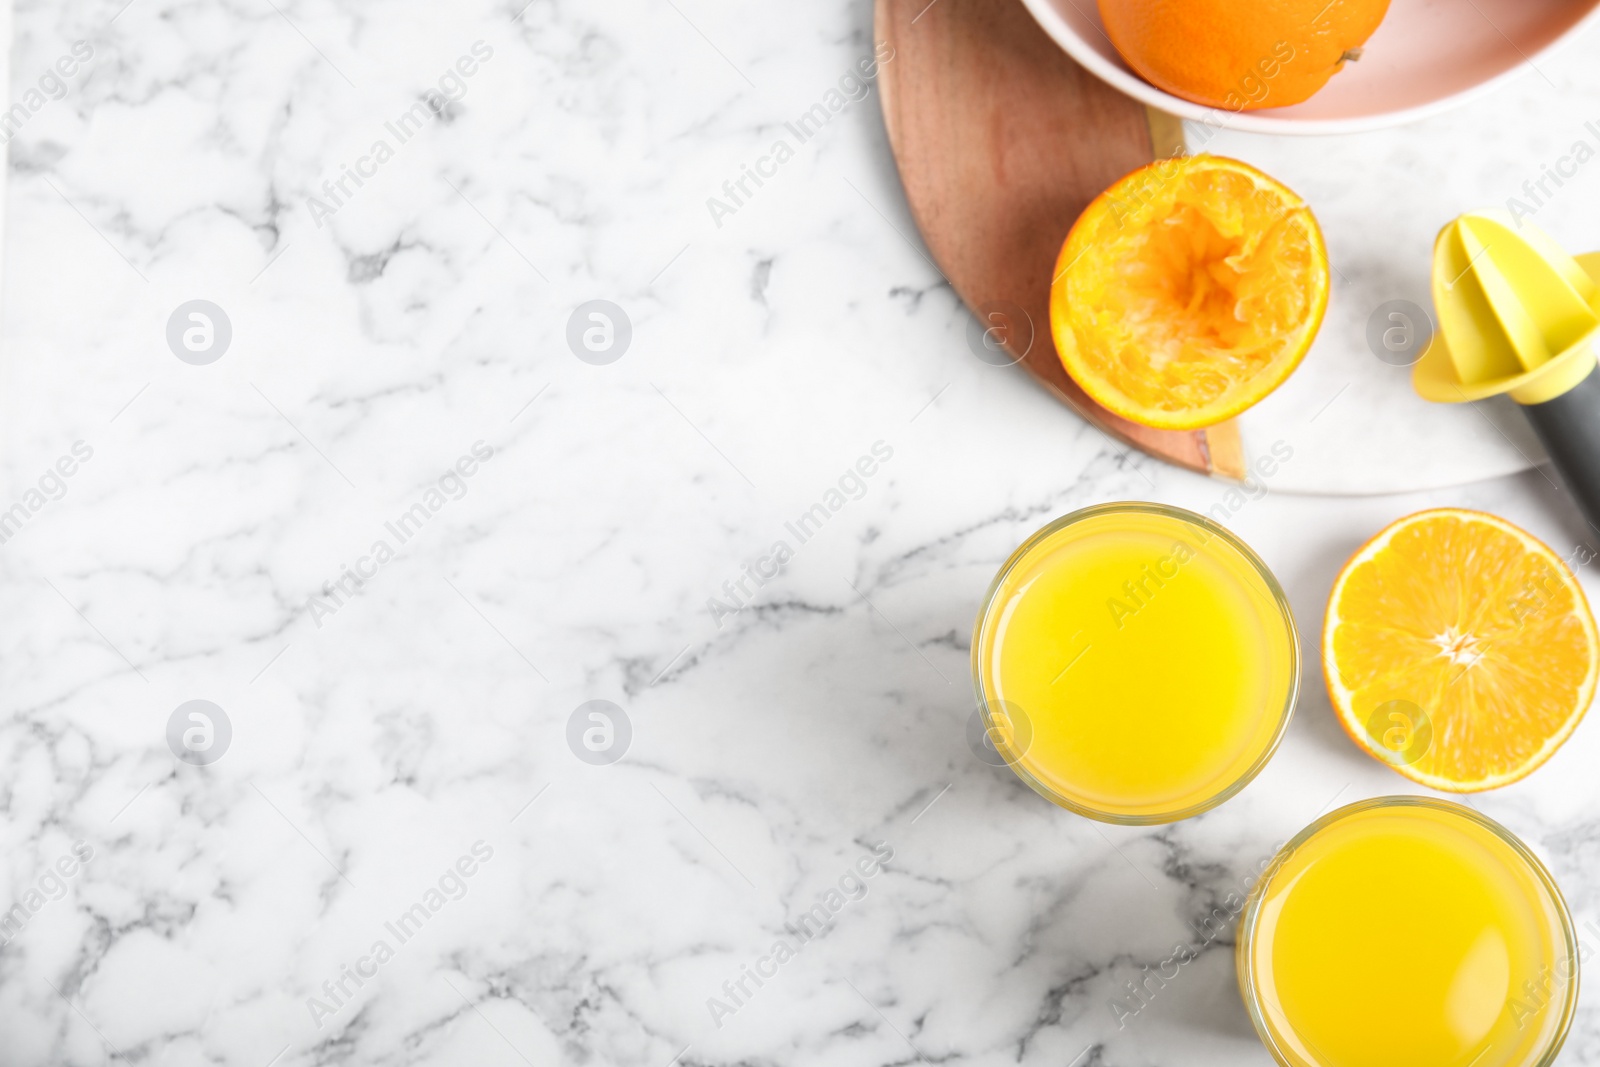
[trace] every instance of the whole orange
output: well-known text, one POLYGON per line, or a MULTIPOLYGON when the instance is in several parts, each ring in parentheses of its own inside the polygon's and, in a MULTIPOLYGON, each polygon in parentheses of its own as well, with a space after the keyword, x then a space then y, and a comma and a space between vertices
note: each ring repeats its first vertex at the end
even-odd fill
POLYGON ((1140 75, 1161 90, 1191 101, 1236 112, 1301 103, 1322 88, 1347 60, 1354 58, 1388 12, 1389 0, 1097 0, 1108 37, 1124 59, 1140 75))

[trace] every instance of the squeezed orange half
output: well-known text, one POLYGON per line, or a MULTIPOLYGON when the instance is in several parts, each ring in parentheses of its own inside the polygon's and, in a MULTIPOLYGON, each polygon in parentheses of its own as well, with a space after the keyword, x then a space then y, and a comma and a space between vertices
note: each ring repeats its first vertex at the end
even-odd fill
POLYGON ((1322 321, 1328 300, 1329 268, 1322 234, 1308 206, 1296 194, 1252 166, 1227 158, 1199 155, 1159 160, 1124 177, 1089 205, 1074 225, 1060 253, 1051 286, 1050 317, 1057 352, 1067 372, 1098 404, 1131 421, 1162 429, 1195 429, 1219 423, 1258 402, 1285 380, 1309 350, 1322 321))

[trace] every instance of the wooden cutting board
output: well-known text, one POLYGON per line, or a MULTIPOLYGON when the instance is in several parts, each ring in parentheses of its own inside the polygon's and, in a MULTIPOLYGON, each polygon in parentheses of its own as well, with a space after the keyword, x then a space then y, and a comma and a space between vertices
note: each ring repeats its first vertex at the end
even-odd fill
POLYGON ((875 0, 875 39, 894 47, 894 59, 882 65, 879 86, 887 130, 909 206, 932 256, 969 309, 1032 375, 1094 426, 1142 451, 1192 470, 1239 479, 1246 473, 1238 429, 1233 421, 1195 432, 1159 431, 1131 423, 1098 406, 1064 373, 1049 333, 1048 297, 1056 256, 1074 221, 1091 200, 1117 179, 1157 157, 1182 150, 1182 124, 1117 92, 1078 66, 1044 32, 1017 0, 875 0))

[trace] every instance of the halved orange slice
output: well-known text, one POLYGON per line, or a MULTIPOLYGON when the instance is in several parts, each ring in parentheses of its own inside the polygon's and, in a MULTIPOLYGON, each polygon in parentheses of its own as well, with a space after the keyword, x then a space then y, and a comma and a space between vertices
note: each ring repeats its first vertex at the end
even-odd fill
POLYGON ((1124 177, 1089 205, 1074 225, 1058 258, 1051 290, 1050 317, 1057 350, 1067 372, 1098 404, 1136 423, 1163 429, 1197 429, 1226 420, 1261 400, 1288 377, 1311 346, 1326 310, 1329 287, 1327 255, 1321 232, 1307 205, 1290 190, 1246 163, 1205 154, 1159 160, 1124 177))
POLYGON ((1451 792, 1479 792, 1517 781, 1545 762, 1572 732, 1593 701, 1600 669, 1600 639, 1586 598, 1573 572, 1548 546, 1511 523, 1486 513, 1457 509, 1419 511, 1392 524, 1364 545, 1346 565, 1333 585, 1324 625, 1323 662, 1331 702, 1345 731, 1364 750, 1420 784, 1451 792))

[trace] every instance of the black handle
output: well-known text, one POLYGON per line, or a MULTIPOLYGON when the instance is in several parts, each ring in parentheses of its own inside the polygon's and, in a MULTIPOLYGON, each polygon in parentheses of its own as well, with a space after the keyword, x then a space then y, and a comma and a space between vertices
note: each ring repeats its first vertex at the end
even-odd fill
POLYGON ((1546 402, 1523 406, 1532 425, 1568 489, 1577 502, 1587 522, 1600 539, 1600 366, 1568 391, 1546 402))

